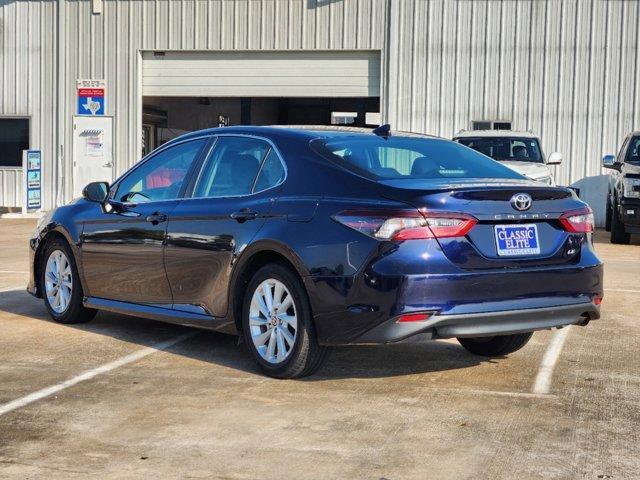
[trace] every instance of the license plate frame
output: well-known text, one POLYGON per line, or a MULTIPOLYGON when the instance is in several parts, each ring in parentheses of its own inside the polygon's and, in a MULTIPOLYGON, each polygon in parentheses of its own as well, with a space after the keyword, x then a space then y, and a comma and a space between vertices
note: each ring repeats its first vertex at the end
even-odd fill
POLYGON ((540 244, 537 226, 534 222, 530 224, 502 224, 494 226, 494 236, 496 244, 496 250, 499 257, 520 257, 541 255, 540 244))

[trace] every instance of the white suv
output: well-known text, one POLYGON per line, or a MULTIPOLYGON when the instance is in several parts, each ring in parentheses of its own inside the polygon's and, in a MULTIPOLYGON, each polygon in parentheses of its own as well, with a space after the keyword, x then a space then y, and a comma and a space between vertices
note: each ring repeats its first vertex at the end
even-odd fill
POLYGON ((555 185, 554 178, 548 165, 560 164, 562 160, 562 154, 553 152, 546 161, 540 145, 539 138, 529 132, 521 132, 506 130, 481 130, 467 131, 463 130, 456 135, 453 140, 488 156, 517 172, 532 179, 550 185, 555 185))

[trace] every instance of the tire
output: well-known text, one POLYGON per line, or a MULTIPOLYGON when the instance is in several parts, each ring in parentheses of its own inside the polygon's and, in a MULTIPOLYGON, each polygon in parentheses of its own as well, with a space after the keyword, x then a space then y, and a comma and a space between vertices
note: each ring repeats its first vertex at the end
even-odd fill
POLYGON ((261 268, 250 281, 244 297, 242 313, 242 326, 245 343, 262 371, 269 376, 282 379, 300 378, 312 374, 320 367, 327 354, 327 347, 320 346, 317 341, 309 300, 303 285, 296 274, 288 268, 278 264, 270 264, 261 268), (266 291, 272 296, 270 306, 266 291), (285 304, 285 310, 279 310, 285 304))
POLYGON ((628 233, 626 233, 624 225, 619 219, 617 209, 612 209, 611 222, 611 232, 610 239, 611 243, 616 244, 629 244, 631 235, 628 233))
POLYGON ((605 231, 610 232, 611 232, 611 228, 612 208, 611 202, 609 196, 607 196, 606 212, 605 219, 605 231))
POLYGON ((75 259, 67 242, 59 238, 47 242, 44 247, 40 272, 40 287, 45 305, 52 319, 60 324, 75 324, 88 322, 96 315, 97 310, 86 308, 82 304, 84 295, 79 277, 75 259), (63 270, 62 281, 57 280, 60 276, 56 265, 60 265, 63 270))
POLYGON ((458 338, 459 343, 467 350, 477 355, 490 357, 506 355, 514 352, 520 349, 526 345, 534 333, 532 331, 527 333, 489 337, 463 338, 458 338))

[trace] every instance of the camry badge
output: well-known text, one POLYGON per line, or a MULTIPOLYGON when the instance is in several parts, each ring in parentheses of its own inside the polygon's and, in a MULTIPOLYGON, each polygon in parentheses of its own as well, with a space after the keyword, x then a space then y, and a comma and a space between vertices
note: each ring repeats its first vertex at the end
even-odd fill
POLYGON ((515 209, 519 211, 525 211, 531 208, 532 204, 532 198, 529 194, 525 193, 519 193, 512 196, 510 200, 511 206, 515 209))

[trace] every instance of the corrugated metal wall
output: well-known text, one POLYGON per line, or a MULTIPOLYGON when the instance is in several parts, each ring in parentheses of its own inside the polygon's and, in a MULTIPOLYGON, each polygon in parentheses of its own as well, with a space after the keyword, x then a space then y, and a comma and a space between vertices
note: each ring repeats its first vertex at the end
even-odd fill
POLYGON ((557 150, 564 155, 564 163, 556 169, 557 182, 565 185, 570 184, 581 187, 581 195, 593 205, 599 221, 603 219, 606 182, 599 162, 603 154, 617 151, 624 136, 634 128, 640 128, 640 2, 594 0, 498 1, 406 0, 392 3, 390 45, 389 118, 395 128, 423 132, 449 137, 462 128, 469 128, 470 120, 491 119, 512 120, 515 129, 531 129, 542 136, 543 147, 547 154, 557 150))
MULTIPOLYGON (((75 78, 105 78, 107 82, 107 99, 106 114, 115 116, 115 167, 118 175, 138 160, 141 149, 141 51, 158 50, 234 50, 238 49, 261 50, 286 49, 296 50, 361 49, 383 49, 388 0, 240 0, 236 1, 200 0, 148 0, 118 1, 104 1, 103 15, 92 15, 90 1, 64 2, 66 42, 66 90, 67 118, 74 114, 75 78)), ((71 179, 67 177, 65 183, 65 197, 70 197, 71 179)), ((67 144, 71 145, 71 130, 67 129, 67 144)), ((70 161, 67 157, 67 171, 71 172, 70 161)))
POLYGON ((0 200, 1 201, 0 206, 5 207, 18 207, 22 206, 24 200, 23 198, 24 190, 22 185, 23 171, 19 168, 0 168, 0 189, 1 193, 0 200))
MULTIPOLYGON (((55 47, 56 29, 55 6, 54 2, 18 2, 7 0, 0 0, 0 118, 4 116, 30 116, 30 142, 32 147, 43 150, 44 159, 43 172, 46 191, 54 191, 55 166, 55 143, 56 119, 54 107, 54 98, 56 85, 55 72, 55 47)), ((23 204, 22 169, 0 167, 0 207, 15 207, 23 204)))
POLYGON ((60 89, 55 82, 56 3, 0 0, 0 20, 2 27, 0 113, 32 114, 32 147, 43 149, 45 156, 45 206, 55 204, 54 133, 57 119, 52 98, 59 97, 64 110, 59 115, 64 124, 64 189, 58 200, 68 200, 71 194, 71 120, 75 107, 75 79, 80 78, 104 78, 108 81, 107 114, 115 117, 115 155, 118 174, 137 160, 140 149, 141 85, 141 50, 163 50, 382 49, 382 111, 395 128, 451 136, 474 119, 510 119, 518 129, 531 129, 541 135, 546 153, 557 150, 564 154, 564 164, 555 170, 560 183, 578 185, 599 213, 603 212, 600 155, 616 150, 627 131, 640 127, 640 3, 633 1, 576 0, 219 0, 104 0, 104 14, 92 15, 90 0, 60 1, 63 46, 60 50, 60 89))

